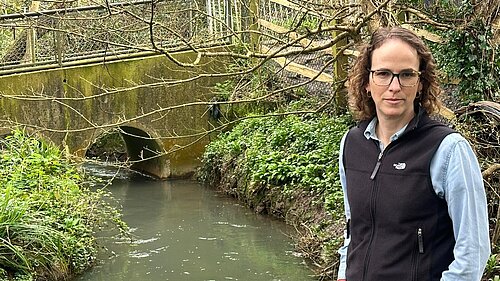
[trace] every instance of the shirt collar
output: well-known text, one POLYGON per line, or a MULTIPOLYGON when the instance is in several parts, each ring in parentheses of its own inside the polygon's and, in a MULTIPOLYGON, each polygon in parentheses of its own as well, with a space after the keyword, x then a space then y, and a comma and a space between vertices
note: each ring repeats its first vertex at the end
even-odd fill
MULTIPOLYGON (((364 132, 364 136, 368 139, 372 138, 373 139, 379 141, 379 139, 376 134, 376 126, 378 122, 378 118, 374 117, 370 122, 364 132)), ((392 142, 396 140, 402 135, 406 128, 407 128, 408 124, 404 126, 394 134, 391 136, 390 141, 392 142)))

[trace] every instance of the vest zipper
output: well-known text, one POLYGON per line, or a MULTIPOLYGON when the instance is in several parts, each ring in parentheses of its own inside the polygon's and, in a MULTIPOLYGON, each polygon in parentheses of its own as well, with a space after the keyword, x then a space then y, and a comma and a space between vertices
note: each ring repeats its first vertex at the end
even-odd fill
MULTIPOLYGON (((362 276, 362 280, 364 281, 368 278, 366 276, 370 262, 371 254, 371 248, 375 232, 375 217, 376 203, 376 199, 378 191, 378 186, 377 182, 374 182, 373 187, 371 191, 370 206, 370 216, 372 225, 371 230, 370 237, 364 263, 364 268, 362 276)), ((381 151, 378 156, 377 162, 375 167, 370 177, 373 181, 381 165, 381 160, 383 155, 383 151, 381 151)))
POLYGON ((373 242, 375 231, 375 217, 376 201, 376 197, 378 190, 377 182, 376 184, 375 182, 371 191, 370 208, 370 216, 372 224, 372 226, 370 232, 370 236, 367 249, 367 253, 365 257, 364 263, 364 267, 362 277, 362 281, 364 281, 368 278, 366 276, 370 262, 371 256, 371 247, 373 242))
POLYGON ((383 155, 383 151, 381 151, 378 156, 378 158, 375 166, 374 169, 371 174, 370 178, 372 181, 375 177, 380 167, 381 163, 381 159, 383 155))

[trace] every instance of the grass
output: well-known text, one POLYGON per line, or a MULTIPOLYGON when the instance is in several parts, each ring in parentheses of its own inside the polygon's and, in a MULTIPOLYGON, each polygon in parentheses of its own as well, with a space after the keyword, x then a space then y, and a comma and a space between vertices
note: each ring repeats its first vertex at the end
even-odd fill
POLYGON ((17 130, 1 141, 0 160, 0 280, 62 280, 80 273, 94 264, 97 248, 97 244, 93 233, 96 228, 107 227, 115 227, 123 231, 127 230, 125 224, 121 221, 119 212, 103 200, 110 194, 104 190, 92 191, 86 183, 86 178, 76 165, 57 148, 29 136, 23 131, 17 130))

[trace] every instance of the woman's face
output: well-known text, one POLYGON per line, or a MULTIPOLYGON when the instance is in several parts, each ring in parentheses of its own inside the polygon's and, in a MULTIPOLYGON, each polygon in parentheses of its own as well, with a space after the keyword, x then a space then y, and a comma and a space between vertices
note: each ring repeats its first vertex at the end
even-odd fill
POLYGON ((415 72, 419 70, 419 58, 416 50, 405 42, 399 39, 394 38, 387 40, 378 48, 372 52, 371 71, 382 71, 374 74, 370 74, 368 85, 366 85, 366 90, 370 92, 375 104, 378 119, 390 120, 395 121, 403 125, 409 122, 414 116, 414 102, 417 92, 421 90, 422 86, 419 79, 413 86, 401 86, 398 77, 393 77, 392 81, 389 85, 381 86, 380 80, 385 76, 390 78, 392 76, 391 72, 395 74, 403 73, 406 78, 400 76, 401 80, 406 79, 415 72), (378 79, 374 80, 374 75, 378 75, 378 79), (378 85, 374 83, 378 81, 378 85))

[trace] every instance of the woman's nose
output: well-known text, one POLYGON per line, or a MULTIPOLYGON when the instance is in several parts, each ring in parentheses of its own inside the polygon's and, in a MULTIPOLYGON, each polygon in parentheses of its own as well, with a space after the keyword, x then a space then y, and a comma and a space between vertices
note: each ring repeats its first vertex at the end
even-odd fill
POLYGON ((399 81, 399 77, 397 76, 393 76, 393 78, 390 84, 389 85, 389 89, 393 91, 395 91, 400 90, 401 86, 399 81))

